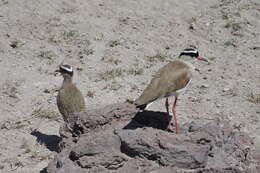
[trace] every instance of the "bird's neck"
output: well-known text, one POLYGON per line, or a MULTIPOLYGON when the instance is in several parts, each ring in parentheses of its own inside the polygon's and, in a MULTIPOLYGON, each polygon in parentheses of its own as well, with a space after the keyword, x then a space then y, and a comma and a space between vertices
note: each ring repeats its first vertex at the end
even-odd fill
POLYGON ((183 55, 177 59, 183 62, 190 66, 192 69, 195 69, 194 64, 196 60, 194 60, 196 59, 190 56, 184 55, 183 55))
POLYGON ((179 59, 184 61, 187 62, 187 61, 192 63, 195 58, 192 57, 188 55, 181 55, 179 58, 179 59))
POLYGON ((64 76, 64 78, 62 86, 64 86, 72 83, 72 76, 64 76))

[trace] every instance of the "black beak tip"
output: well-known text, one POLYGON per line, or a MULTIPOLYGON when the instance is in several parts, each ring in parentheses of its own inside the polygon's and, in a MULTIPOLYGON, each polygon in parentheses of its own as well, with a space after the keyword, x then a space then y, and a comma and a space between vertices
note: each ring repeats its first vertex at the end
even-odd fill
POLYGON ((54 76, 57 76, 60 72, 60 70, 58 69, 54 71, 54 76))

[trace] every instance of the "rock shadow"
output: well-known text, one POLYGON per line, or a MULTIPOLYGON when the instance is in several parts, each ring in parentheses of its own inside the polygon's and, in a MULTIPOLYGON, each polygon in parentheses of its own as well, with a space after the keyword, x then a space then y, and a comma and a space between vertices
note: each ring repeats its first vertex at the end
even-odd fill
POLYGON ((172 116, 171 116, 165 112, 159 112, 149 111, 143 110, 145 111, 139 112, 134 116, 134 118, 122 129, 133 129, 145 127, 152 127, 157 129, 166 130, 169 122, 171 120, 172 116))
POLYGON ((37 142, 42 144, 46 144, 45 145, 50 151, 54 151, 56 152, 60 151, 57 149, 60 147, 58 147, 60 140, 61 142, 61 137, 60 137, 56 135, 48 135, 44 134, 39 131, 35 130, 37 131, 32 131, 31 134, 32 135, 36 137, 37 138, 37 142))

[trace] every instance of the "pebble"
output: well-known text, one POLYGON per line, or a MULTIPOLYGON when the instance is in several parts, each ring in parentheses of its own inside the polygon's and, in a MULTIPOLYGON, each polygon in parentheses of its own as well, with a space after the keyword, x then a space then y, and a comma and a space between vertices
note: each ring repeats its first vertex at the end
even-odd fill
POLYGON ((226 92, 230 90, 230 88, 229 88, 223 88, 223 90, 221 91, 226 92))
POLYGON ((208 88, 209 86, 209 84, 203 84, 202 83, 201 88, 208 88))
POLYGON ((216 104, 216 107, 219 108, 223 105, 220 104, 216 104))

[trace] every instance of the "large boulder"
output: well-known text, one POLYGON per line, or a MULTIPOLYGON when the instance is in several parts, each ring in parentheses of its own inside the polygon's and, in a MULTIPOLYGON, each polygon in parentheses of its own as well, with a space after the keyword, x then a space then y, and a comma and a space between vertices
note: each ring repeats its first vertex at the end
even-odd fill
POLYGON ((182 172, 205 173, 224 173, 257 172, 252 157, 252 151, 254 147, 252 139, 247 134, 235 129, 227 122, 216 121, 204 122, 192 122, 181 125, 180 135, 166 131, 167 123, 169 119, 165 113, 148 111, 138 112, 134 105, 126 104, 109 105, 103 108, 80 113, 75 113, 70 115, 69 122, 61 127, 60 131, 62 138, 60 145, 60 151, 52 162, 51 161, 46 169, 47 173, 94 172, 104 172, 127 173, 138 172, 143 173, 147 172, 154 173, 182 172))

